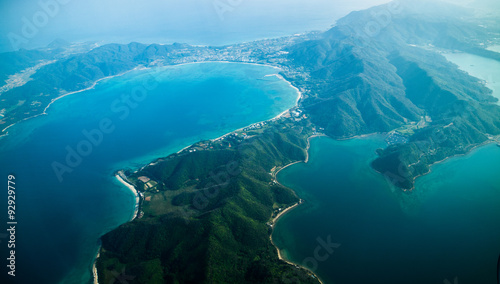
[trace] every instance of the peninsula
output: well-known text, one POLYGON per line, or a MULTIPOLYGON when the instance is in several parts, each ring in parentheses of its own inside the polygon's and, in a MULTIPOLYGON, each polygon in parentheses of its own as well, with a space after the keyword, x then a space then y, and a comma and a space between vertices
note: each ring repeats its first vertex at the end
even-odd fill
MULTIPOLYGON (((396 186, 404 190, 412 189, 415 178, 427 172, 433 163, 470 150, 489 141, 488 137, 500 134, 500 109, 491 93, 481 81, 461 71, 437 52, 436 47, 471 52, 496 59, 499 54, 482 51, 481 46, 490 43, 491 35, 473 22, 461 21, 469 12, 461 10, 442 15, 441 21, 451 22, 460 27, 464 34, 458 34, 437 22, 435 17, 424 12, 429 3, 425 1, 416 7, 404 1, 392 3, 353 13, 339 21, 335 27, 325 33, 274 41, 284 43, 275 53, 252 52, 248 60, 279 66, 283 70, 281 74, 304 94, 296 107, 280 118, 254 128, 229 134, 215 141, 202 141, 175 154, 160 159, 137 171, 130 170, 125 173, 139 190, 144 192, 143 217, 124 225, 103 237, 103 251, 97 267, 104 278, 108 269, 130 269, 140 277, 139 283, 163 279, 168 282, 279 283, 296 280, 302 283, 319 281, 307 270, 278 261, 281 257, 268 240, 276 217, 301 200, 291 190, 277 183, 273 175, 278 169, 295 162, 307 161, 307 139, 313 135, 325 135, 338 139, 346 139, 373 133, 388 133, 388 148, 378 150, 379 157, 371 165, 396 186), (363 34, 365 25, 376 15, 391 13, 391 20, 375 36, 363 34), (418 21, 429 32, 415 35, 411 21, 418 21)), ((253 43, 256 47, 269 46, 265 41, 253 43)), ((234 46, 232 53, 242 46, 234 46)))

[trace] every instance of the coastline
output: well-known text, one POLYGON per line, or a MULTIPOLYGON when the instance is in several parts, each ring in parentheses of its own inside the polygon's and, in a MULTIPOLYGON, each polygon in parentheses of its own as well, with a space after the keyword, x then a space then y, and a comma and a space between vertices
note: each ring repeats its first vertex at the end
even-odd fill
POLYGON ((0 137, 1 138, 8 135, 8 131, 7 130, 11 127, 15 126, 15 125, 24 121, 44 115, 48 115, 47 111, 50 106, 55 102, 58 100, 70 95, 87 91, 92 89, 95 88, 98 83, 104 80, 111 79, 115 77, 123 76, 127 73, 137 70, 143 70, 148 68, 138 66, 132 69, 115 75, 104 77, 97 80, 90 86, 86 88, 64 94, 53 99, 51 101, 44 109, 42 113, 25 118, 9 125, 3 129, 0 133, 3 133, 0 137))
MULTIPOLYGON (((27 117, 9 125, 1 130, 0 133, 1 133, 0 138, 8 135, 8 129, 13 126, 24 121, 43 115, 48 115, 47 110, 54 102, 67 96, 87 91, 95 88, 98 83, 104 80, 111 79, 117 77, 122 76, 130 72, 138 70, 150 70, 156 68, 164 68, 197 64, 215 63, 234 64, 247 64, 257 66, 264 66, 276 69, 277 70, 284 70, 278 66, 268 64, 251 62, 227 61, 203 61, 201 62, 191 62, 147 67, 142 65, 139 65, 134 68, 115 75, 104 77, 97 80, 90 86, 86 88, 64 94, 53 99, 51 101, 44 109, 42 113, 27 117)), ((274 74, 269 74, 269 76, 276 76, 289 84, 293 88, 296 90, 299 96, 294 107, 297 107, 299 102, 302 97, 300 90, 278 73, 274 74)), ((273 118, 274 119, 278 119, 289 111, 293 107, 273 118)), ((219 137, 221 138, 244 128, 244 127, 219 137)), ((265 120, 260 122, 271 121, 269 120, 265 120)), ((192 145, 186 146, 188 147, 192 145)))
POLYGON ((465 153, 461 154, 456 154, 452 156, 448 157, 445 158, 439 161, 437 161, 429 165, 429 171, 425 173, 416 176, 412 178, 413 186, 411 189, 401 189, 404 191, 410 191, 410 192, 414 190, 416 186, 416 180, 419 178, 429 174, 432 173, 432 167, 439 164, 443 163, 453 158, 463 157, 468 155, 472 153, 474 151, 480 148, 496 142, 491 140, 489 140, 475 146, 470 149, 465 153))
POLYGON ((133 185, 129 182, 125 176, 124 172, 121 170, 122 171, 118 171, 115 175, 115 178, 126 187, 130 189, 130 191, 134 194, 136 202, 135 205, 135 210, 133 215, 130 221, 132 221, 138 217, 140 204, 141 196, 140 194, 133 185))
POLYGON ((298 161, 288 164, 276 171, 273 175, 274 181, 283 186, 277 179, 277 176, 279 172, 293 165, 300 163, 308 163, 309 159, 310 140, 313 138, 318 137, 328 137, 327 135, 323 134, 314 134, 316 135, 311 135, 311 136, 307 138, 307 145, 305 150, 306 154, 306 157, 304 161, 298 161))
MULTIPOLYGON (((443 163, 450 159, 460 157, 466 156, 470 154, 474 151, 480 148, 488 145, 492 143, 499 143, 495 140, 488 140, 484 142, 474 146, 465 153, 461 154, 456 154, 438 161, 436 161, 429 165, 429 170, 425 173, 416 176, 412 178, 413 187, 409 189, 405 189, 397 187, 400 190, 404 192, 411 192, 415 190, 416 184, 416 180, 419 178, 432 173, 432 167, 439 164, 443 163)), ((376 132, 374 133, 358 135, 346 138, 342 138, 334 139, 340 141, 344 141, 354 139, 360 139, 372 136, 373 135, 381 135, 386 133, 380 132, 376 132)), ((372 168, 371 169, 375 172, 380 175, 385 176, 385 174, 372 168)), ((275 173, 277 174, 279 172, 279 171, 275 173)), ((292 164, 288 165, 289 166, 292 164)))
MULTIPOLYGON (((119 182, 126 187, 134 194, 135 198, 135 200, 134 213, 132 217, 128 222, 130 222, 138 218, 139 211, 141 199, 141 195, 140 194, 132 184, 128 182, 127 178, 125 176, 124 172, 121 170, 115 173, 115 177, 118 181, 119 182)), ((101 248, 103 247, 99 247, 98 251, 94 260, 94 262, 92 268, 93 280, 93 284, 99 284, 97 267, 96 265, 98 260, 100 256, 101 248)))
MULTIPOLYGON (((298 268, 301 268, 307 271, 316 279, 322 284, 324 284, 320 277, 308 268, 298 264, 294 263, 283 256, 280 250, 274 242, 272 238, 273 232, 272 232, 271 233, 269 237, 271 243, 276 249, 278 256, 279 260, 280 260, 290 265, 292 265, 298 268)), ((280 212, 277 216, 273 218, 271 222, 272 226, 272 230, 273 231, 274 231, 274 227, 277 223, 278 220, 287 213, 291 212, 292 210, 296 208, 304 202, 301 199, 299 202, 291 206, 280 212)))
MULTIPOLYGON (((320 277, 308 268, 298 264, 292 262, 284 257, 278 247, 274 242, 272 238, 274 228, 281 217, 295 209, 304 202, 301 198, 300 201, 292 206, 288 207, 273 218, 271 222, 272 226, 272 231, 269 237, 271 244, 276 248, 279 260, 283 261, 290 265, 301 268, 306 270, 313 276, 322 284, 324 284, 320 277)), ((329 137, 323 134, 316 134, 308 137, 307 142, 307 146, 305 150, 306 152, 306 159, 303 161, 297 161, 289 164, 283 167, 274 173, 273 176, 275 182, 283 186, 277 179, 278 173, 284 169, 296 164, 301 163, 308 163, 309 159, 310 139, 317 137, 329 137)))
MULTIPOLYGON (((288 80, 278 73, 274 74, 269 74, 265 76, 275 76, 289 84, 297 93, 297 98, 294 105, 271 119, 253 123, 247 126, 235 130, 213 139, 210 141, 216 142, 234 133, 242 130, 250 126, 255 124, 277 120, 289 113, 294 108, 299 107, 299 103, 303 97, 302 92, 288 80)), ((204 62, 195 62, 164 66, 156 66, 159 67, 169 67, 186 65, 190 64, 211 63, 245 64, 271 67, 278 70, 282 70, 280 67, 264 64, 240 62, 218 61, 206 61, 204 62)), ((324 283, 315 273, 307 268, 291 262, 283 257, 278 247, 274 243, 272 239, 272 232, 269 237, 271 243, 276 249, 280 260, 296 267, 300 267, 306 270, 322 284, 324 283)), ((119 171, 115 176, 119 181, 133 191, 136 196, 136 210, 134 216, 137 216, 140 201, 136 189, 122 178, 123 171, 119 171)), ((307 138, 307 146, 305 150, 306 154, 306 159, 303 161, 299 161, 289 164, 277 171, 274 175, 275 176, 283 169, 297 163, 307 163, 309 159, 310 139, 316 137, 327 136, 323 134, 316 134, 318 135, 313 135, 307 138)), ((272 221, 273 225, 283 216, 299 206, 303 202, 301 201, 287 208, 274 217, 272 221)), ((178 154, 182 152, 193 145, 187 145, 176 153, 178 154)), ((97 268, 95 271, 94 284, 98 284, 97 280, 97 268)), ((155 160, 147 165, 151 165, 157 162, 157 160, 155 160)), ((152 67, 148 67, 147 69, 152 67)), ((148 166, 146 165, 142 167, 148 166)))
MULTIPOLYGON (((443 163, 451 159, 466 156, 470 154, 474 151, 480 148, 488 145, 494 143, 499 143, 494 140, 489 140, 474 146, 465 153, 461 154, 457 154, 450 156, 438 161, 436 161, 428 165, 430 169, 426 172, 418 175, 412 178, 412 182, 413 184, 412 188, 408 189, 406 189, 395 186, 398 189, 404 192, 412 192, 416 187, 416 182, 418 178, 422 177, 431 173, 432 173, 432 167, 439 164, 443 163)), ((385 177, 385 174, 371 167, 372 170, 383 177, 385 177)), ((374 134, 369 134, 372 135, 374 134)), ((361 137, 356 137, 359 138, 361 137)))
MULTIPOLYGON (((8 126, 0 132, 0 139, 1 137, 8 135, 7 129, 20 122, 43 115, 47 114, 46 112, 52 103, 63 97, 93 89, 100 81, 124 75, 126 73, 136 70, 136 68, 123 73, 99 79, 93 83, 93 85, 85 89, 65 94, 59 97, 52 99, 43 111, 44 112, 21 120, 8 126)), ((180 66, 189 64, 212 63, 227 63, 246 64, 273 67, 274 68, 281 69, 275 66, 264 64, 242 62, 220 61, 206 61, 204 62, 195 62, 160 66, 146 67, 137 70, 146 70, 156 68, 180 66)), ((121 174, 116 174, 115 177, 119 182, 130 189, 134 194, 136 198, 136 203, 134 215, 130 221, 134 220, 137 216, 140 204, 140 194, 131 183, 128 182, 126 177, 121 178, 121 174)), ((420 175, 413 177, 413 184, 420 177, 428 174, 432 172, 432 166, 437 164, 446 162, 449 159, 467 155, 479 148, 488 145, 490 142, 477 145, 468 150, 467 153, 454 155, 433 163, 429 165, 429 171, 420 175)), ((307 138, 307 146, 305 149, 306 153, 304 161, 297 161, 286 165, 278 170, 273 174, 277 183, 277 176, 280 171, 290 166, 300 163, 308 163, 309 159, 310 139, 319 136, 327 136, 325 135, 314 135, 307 138)), ((277 216, 271 220, 275 225, 281 217, 298 207, 301 203, 299 202, 281 211, 277 216)), ((274 74, 270 76, 275 76, 282 79, 296 89, 299 94, 296 104, 296 107, 302 98, 302 94, 298 88, 293 85, 279 74, 274 74)), ((98 281, 96 263, 100 255, 99 250, 93 265, 94 284, 99 283, 98 281)), ((279 249, 273 242, 271 233, 270 240, 277 250, 279 259, 284 261, 290 265, 299 266, 283 258, 279 249)), ((215 139, 211 141, 216 141, 223 139, 229 135, 245 128, 244 127, 225 134, 215 139)), ((279 119, 288 113, 290 109, 269 120, 260 121, 265 122, 279 119)), ((361 135, 340 139, 337 140, 346 140, 362 138, 373 134, 369 134, 365 135, 361 135)), ((176 153, 180 153, 193 145, 188 145, 176 153)), ((315 275, 319 282, 322 283, 321 279, 312 272, 315 275)), ((149 164, 156 163, 154 161, 149 164)), ((410 191, 414 189, 415 185, 413 187, 410 191)))
POLYGON ((302 200, 300 200, 300 201, 289 207, 288 207, 280 212, 279 214, 272 219, 271 223, 274 224, 284 215, 298 206, 302 203, 302 200))
POLYGON ((98 274, 96 265, 97 261, 100 256, 100 253, 101 247, 99 247, 97 254, 94 261, 92 270, 93 276, 93 284, 99 284, 98 278, 98 274))
MULTIPOLYGON (((253 125, 256 124, 272 121, 274 121, 281 118, 283 116, 287 114, 290 110, 291 109, 296 107, 298 105, 295 105, 295 106, 285 111, 270 119, 257 122, 251 124, 240 128, 225 134, 219 137, 212 139, 209 141, 216 142, 220 140, 221 140, 230 135, 243 130, 244 129, 253 125)), ((189 145, 178 152, 179 153, 188 148, 192 146, 193 145, 189 145)))
MULTIPOLYGON (((240 131, 255 124, 278 120, 290 112, 294 108, 299 107, 299 103, 303 96, 302 92, 289 81, 279 74, 275 73, 266 75, 267 76, 276 76, 290 85, 294 89, 295 89, 298 95, 294 106, 284 111, 272 118, 265 120, 253 123, 240 128, 234 130, 220 136, 216 138, 210 139, 211 142, 216 142, 225 138, 228 136, 240 131)), ((205 62, 199 62, 185 63, 158 67, 158 68, 165 67, 172 67, 177 66, 194 64, 211 63, 217 63, 240 64, 247 64, 259 66, 265 66, 274 68, 279 70, 283 70, 279 67, 266 64, 252 63, 241 62, 219 61, 207 61, 205 62)), ((153 161, 141 167, 141 169, 156 164, 158 160, 162 158, 163 157, 153 159, 153 161)), ((177 154, 181 153, 195 144, 195 143, 190 144, 175 152, 177 154)), ((152 67, 147 67, 147 69, 152 67)))

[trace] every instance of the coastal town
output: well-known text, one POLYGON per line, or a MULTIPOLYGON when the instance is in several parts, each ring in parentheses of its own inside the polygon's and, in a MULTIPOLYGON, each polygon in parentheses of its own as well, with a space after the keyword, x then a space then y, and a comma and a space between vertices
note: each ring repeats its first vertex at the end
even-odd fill
POLYGON ((385 140, 388 146, 400 144, 405 144, 409 142, 409 138, 414 134, 416 130, 422 129, 428 126, 432 121, 430 116, 425 115, 421 117, 421 120, 417 122, 409 122, 408 124, 387 133, 385 140))
POLYGON ((154 66, 171 65, 200 62, 218 62, 222 61, 248 63, 264 63, 274 65, 282 65, 286 60, 286 56, 288 52, 283 50, 284 47, 299 42, 312 39, 318 37, 319 33, 312 32, 305 34, 298 34, 291 36, 256 41, 218 47, 193 46, 185 44, 174 43, 172 47, 177 47, 164 56, 155 56, 149 59, 150 63, 149 67, 154 66))

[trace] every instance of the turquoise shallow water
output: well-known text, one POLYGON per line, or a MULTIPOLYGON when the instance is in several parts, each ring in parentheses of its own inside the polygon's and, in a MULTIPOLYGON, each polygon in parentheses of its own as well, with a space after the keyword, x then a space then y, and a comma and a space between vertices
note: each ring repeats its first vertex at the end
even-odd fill
MULTIPOLYGON (((91 280, 91 266, 98 247, 100 236, 130 219, 133 213, 134 201, 132 193, 116 182, 112 175, 115 170, 128 167, 133 168, 141 166, 155 158, 165 156, 199 140, 216 138, 231 131, 253 123, 269 119, 296 104, 297 92, 288 83, 274 76, 278 71, 272 67, 242 64, 206 63, 170 67, 148 71, 134 71, 123 76, 100 82, 95 89, 62 98, 48 108, 48 115, 38 117, 19 124, 9 129, 9 135, 0 140, 0 168, 7 184, 7 174, 15 174, 17 183, 16 208, 17 226, 16 277, 5 282, 6 268, 2 268, 1 283, 85 283, 91 280)), ((7 257, 6 245, 0 234, 0 254, 7 257)), ((6 190, 1 190, 1 200, 7 201, 6 190)), ((7 214, 2 214, 3 221, 7 214)))
POLYGON ((369 163, 376 157, 375 150, 384 145, 382 136, 373 136, 368 138, 338 142, 327 138, 313 138, 309 164, 297 164, 282 171, 278 176, 279 181, 294 189, 306 200, 304 204, 283 217, 276 226, 273 235, 274 242, 290 260, 313 269, 327 283, 442 283, 447 280, 453 284, 456 277, 459 283, 496 283, 496 265, 500 249, 500 150, 496 145, 485 146, 466 156, 454 158, 433 167, 433 172, 417 180, 415 192, 403 193, 391 187, 385 179, 370 168, 369 163), (314 255, 321 240, 341 245, 325 258, 323 250, 314 255))

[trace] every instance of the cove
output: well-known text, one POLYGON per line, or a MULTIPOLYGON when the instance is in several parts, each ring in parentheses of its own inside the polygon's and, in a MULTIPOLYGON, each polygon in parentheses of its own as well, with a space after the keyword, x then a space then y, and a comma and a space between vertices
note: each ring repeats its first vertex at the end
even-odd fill
POLYGON ((433 166, 432 173, 417 179, 415 191, 406 193, 392 187, 382 176, 371 169, 370 162, 376 158, 375 149, 384 146, 383 136, 376 135, 367 138, 344 141, 337 141, 324 137, 312 139, 309 164, 295 164, 278 173, 278 180, 283 184, 292 188, 305 200, 304 204, 282 217, 276 225, 273 234, 273 240, 285 257, 295 263, 308 265, 326 283, 448 283, 458 279, 458 283, 496 283, 496 265, 500 249, 500 178, 497 173, 500 168, 500 148, 493 144, 482 147, 465 156, 453 158, 433 166), (329 239, 341 245, 325 258, 323 254, 315 263, 311 262, 320 241, 329 239))
MULTIPOLYGON (((462 70, 468 73, 472 76, 476 77, 484 81, 487 87, 494 91, 493 92, 492 95, 500 100, 500 62, 495 60, 471 54, 465 53, 443 53, 446 59, 455 64, 462 70)), ((497 49, 493 50, 493 51, 497 52, 497 49)))
MULTIPOLYGON (((93 89, 59 99, 47 109, 48 114, 25 121, 9 128, 9 135, 0 139, 0 168, 6 184, 8 174, 16 175, 16 217, 18 222, 16 234, 16 283, 89 283, 92 279, 91 267, 98 249, 100 236, 128 221, 133 215, 135 203, 133 194, 115 180, 113 173, 117 170, 127 168, 135 169, 159 157, 164 157, 200 140, 213 139, 250 124, 270 119, 295 105, 299 94, 289 83, 273 75, 279 72, 276 68, 259 65, 228 63, 203 63, 157 68, 149 70, 137 70, 100 82, 93 89), (54 170, 54 163, 68 168, 59 175, 54 170)), ((0 239, 2 256, 8 255, 4 239, 0 239)), ((0 198, 7 201, 7 191, 3 189, 0 198)), ((8 275, 5 267, 0 280, 8 275)), ((1 219, 6 222, 6 213, 1 219)))

